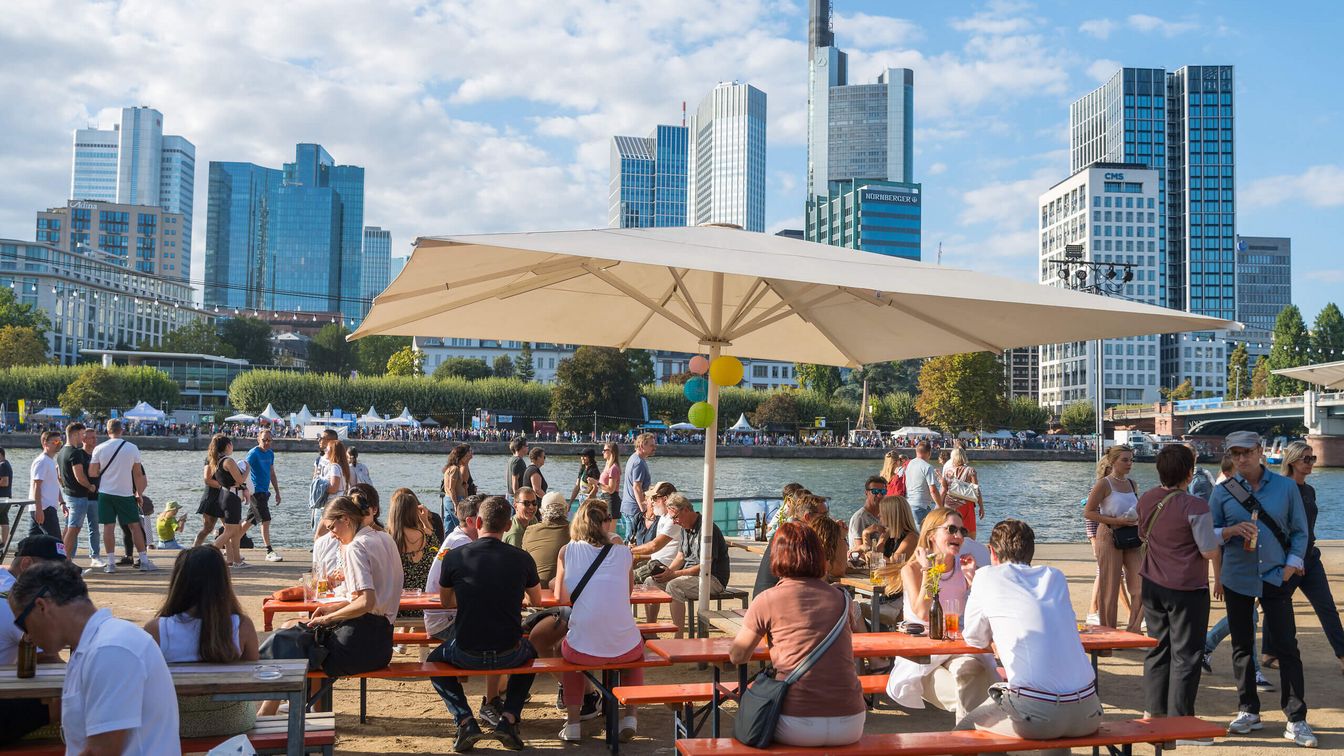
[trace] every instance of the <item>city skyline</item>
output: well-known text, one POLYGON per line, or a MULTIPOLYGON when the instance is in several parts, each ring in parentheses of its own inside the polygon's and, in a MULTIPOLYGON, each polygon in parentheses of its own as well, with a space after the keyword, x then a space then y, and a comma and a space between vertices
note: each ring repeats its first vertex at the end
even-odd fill
MULTIPOLYGON (((21 54, 0 76, 0 90, 25 107, 5 109, 0 122, 14 138, 0 148, 0 235, 28 238, 34 211, 58 205, 70 189, 70 133, 93 123, 107 128, 125 106, 147 105, 167 115, 171 130, 197 145, 197 161, 244 160, 267 166, 285 161, 284 145, 316 141, 370 172, 365 216, 393 230, 392 253, 399 257, 418 234, 606 226, 609 135, 647 132, 653 123, 680 123, 680 102, 695 103, 717 81, 733 79, 754 84, 771 97, 765 231, 802 227, 806 170, 807 8, 750 3, 714 12, 693 3, 650 13, 614 6, 555 3, 522 14, 444 5, 413 18, 376 6, 358 6, 315 23, 299 9, 275 11, 312 30, 278 57, 265 51, 280 38, 224 7, 203 24, 175 5, 155 9, 163 24, 180 22, 185 34, 169 43, 137 30, 137 6, 84 8, 88 23, 61 35, 39 23, 43 9, 6 8, 6 43, 21 54), (351 62, 342 51, 356 28, 366 56, 351 62), (191 50, 223 50, 224 38, 246 40, 237 50, 206 59, 191 50), (107 67, 93 84, 77 74, 76 62, 107 67), (180 56, 179 66, 154 66, 155 52, 180 56), (547 196, 544 206, 508 201, 514 196, 547 196)), ((1194 6, 1139 4, 1117 16, 1058 3, 974 5, 953 13, 920 7, 901 8, 903 17, 889 16, 883 3, 844 0, 835 11, 835 43, 847 51, 850 81, 872 81, 885 67, 910 67, 920 85, 914 94, 916 178, 924 184, 924 260, 944 243, 944 263, 1027 279, 1036 278, 1036 197, 1068 172, 1067 104, 1095 89, 1123 65, 1168 69, 1202 61, 1236 67, 1238 235, 1292 237, 1294 298, 1310 319, 1344 277, 1337 240, 1344 232, 1344 171, 1325 141, 1344 119, 1337 101, 1316 96, 1334 56, 1323 23, 1303 26, 1261 7, 1219 8, 1213 16, 1194 6), (1277 51, 1299 51, 1291 63, 1277 51)), ((204 169, 196 176, 197 213, 206 196, 204 169)), ((195 248, 204 249, 204 223, 196 223, 195 248)))

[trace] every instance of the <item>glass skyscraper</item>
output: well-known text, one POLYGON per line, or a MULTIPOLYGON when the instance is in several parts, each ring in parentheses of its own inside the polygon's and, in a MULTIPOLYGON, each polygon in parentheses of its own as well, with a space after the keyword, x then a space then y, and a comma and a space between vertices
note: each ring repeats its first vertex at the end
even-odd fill
POLYGON ((650 137, 613 136, 611 144, 611 172, 609 198, 609 226, 617 228, 670 227, 685 226, 687 219, 687 128, 683 126, 657 125, 650 137))
POLYGON ((831 193, 808 198, 804 236, 805 240, 915 260, 921 257, 921 216, 922 192, 920 184, 874 181, 831 182, 831 193))
POLYGON ((348 319, 359 319, 365 314, 363 275, 363 167, 338 165, 319 144, 298 144, 295 161, 276 171, 247 163, 210 162, 206 250, 206 305, 306 311, 339 312, 348 319))
POLYGON ((363 239, 362 284, 364 288, 363 297, 365 301, 362 307, 362 314, 366 314, 371 305, 372 299, 386 289, 391 279, 391 232, 376 226, 365 226, 363 239))
POLYGON ((187 278, 190 271, 194 186, 195 149, 193 144, 183 137, 163 134, 163 115, 155 109, 147 107, 130 107, 122 110, 120 123, 109 130, 93 128, 76 130, 74 134, 70 200, 90 200, 127 205, 151 205, 183 217, 174 266, 178 277, 187 278))
POLYGON ((700 104, 689 120, 686 224, 697 225, 712 223, 734 224, 748 231, 763 232, 765 212, 766 124, 766 94, 753 86, 731 82, 719 83, 700 104))

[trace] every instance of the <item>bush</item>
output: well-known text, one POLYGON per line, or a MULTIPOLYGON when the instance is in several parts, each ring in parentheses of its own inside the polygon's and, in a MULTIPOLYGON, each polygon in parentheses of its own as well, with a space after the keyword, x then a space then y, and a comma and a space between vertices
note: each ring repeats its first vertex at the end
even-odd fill
POLYGON ((128 409, 136 402, 144 400, 165 411, 171 411, 180 399, 179 386, 165 373, 155 368, 118 366, 108 368, 86 365, 82 366, 59 366, 19 367, 0 370, 0 401, 11 407, 20 399, 49 406, 60 406, 69 411, 62 399, 68 388, 82 376, 95 369, 104 372, 99 389, 102 399, 88 399, 94 406, 87 405, 82 401, 75 401, 72 407, 104 416, 111 408, 128 409))
POLYGON ((271 402, 279 413, 297 412, 306 403, 314 413, 336 408, 351 412, 362 412, 372 405, 385 414, 398 414, 406 407, 418 416, 432 414, 460 420, 462 410, 473 411, 477 408, 508 412, 523 418, 545 419, 549 416, 551 392, 548 386, 525 383, 516 379, 489 378, 471 381, 460 378, 435 379, 423 376, 388 376, 345 378, 336 375, 263 370, 254 370, 239 375, 229 387, 229 401, 234 410, 255 414, 271 402))

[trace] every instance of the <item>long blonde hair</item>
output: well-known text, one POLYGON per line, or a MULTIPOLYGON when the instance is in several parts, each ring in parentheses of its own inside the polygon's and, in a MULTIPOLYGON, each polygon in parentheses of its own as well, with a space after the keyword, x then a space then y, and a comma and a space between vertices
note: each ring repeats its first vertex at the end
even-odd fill
POLYGON ((1282 474, 1289 477, 1293 474, 1292 465, 1300 460, 1304 457, 1310 455, 1312 451, 1310 445, 1302 441, 1294 441, 1284 449, 1282 461, 1280 466, 1282 474))
MULTIPOLYGON (((933 551, 933 541, 937 530, 944 527, 950 517, 957 517, 960 521, 961 517, 956 510, 946 507, 938 507, 929 512, 925 517, 922 524, 917 542, 917 552, 921 547, 927 555, 933 551)), ((905 564, 917 561, 914 552, 905 564)))
POLYGON ((913 514, 908 502, 904 497, 897 495, 889 495, 880 500, 878 518, 887 531, 888 537, 899 542, 904 539, 905 535, 916 531, 916 526, 913 514))
POLYGON ((900 454, 897 450, 893 449, 886 452, 880 474, 886 481, 890 484, 897 471, 900 460, 900 454))
POLYGON ((950 463, 956 468, 970 465, 965 452, 960 446, 954 446, 950 453, 950 463))
POLYGON ((585 542, 600 548, 610 543, 605 530, 605 524, 611 517, 605 500, 597 498, 591 498, 582 502, 570 522, 569 530, 571 541, 576 542, 585 542))
POLYGON ((1120 455, 1124 453, 1133 453, 1133 448, 1126 444, 1116 444, 1108 449, 1100 460, 1096 463, 1095 478, 1099 480, 1109 475, 1120 455))

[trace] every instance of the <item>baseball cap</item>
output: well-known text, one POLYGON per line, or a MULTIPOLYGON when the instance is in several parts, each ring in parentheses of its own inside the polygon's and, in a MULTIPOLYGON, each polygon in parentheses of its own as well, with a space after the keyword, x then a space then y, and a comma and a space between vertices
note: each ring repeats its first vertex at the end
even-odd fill
POLYGON ((1252 449, 1261 445, 1261 438, 1257 433, 1250 431, 1237 431, 1227 435, 1223 446, 1227 449, 1240 448, 1252 449))
POLYGON ((63 542, 51 536, 43 534, 29 536, 20 541, 15 552, 15 558, 26 557, 32 557, 47 560, 65 560, 67 557, 63 542))

